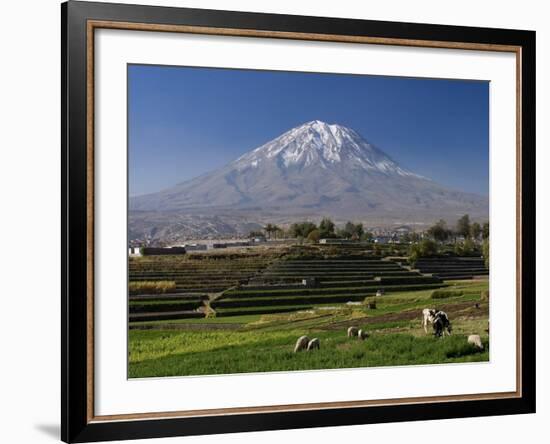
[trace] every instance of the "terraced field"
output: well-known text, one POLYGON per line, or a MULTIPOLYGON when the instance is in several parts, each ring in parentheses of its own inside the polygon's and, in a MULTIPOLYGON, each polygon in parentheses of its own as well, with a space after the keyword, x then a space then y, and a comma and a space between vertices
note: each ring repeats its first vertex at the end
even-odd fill
POLYGON ((380 289, 385 292, 437 288, 445 285, 441 279, 410 271, 393 262, 375 258, 366 258, 362 257, 354 259, 330 258, 322 259, 294 260, 278 260, 250 279, 248 285, 243 285, 226 291, 217 299, 210 304, 218 316, 228 316, 243 315, 249 312, 260 313, 271 313, 306 309, 319 304, 335 304, 360 303, 370 296, 375 296, 380 289))
POLYGON ((129 299, 129 377, 173 376, 359 367, 481 361, 488 361, 488 280, 479 278, 487 274, 478 257, 455 260, 420 260, 416 271, 406 266, 406 258, 382 257, 358 247, 335 247, 287 246, 282 248, 228 253, 148 257, 130 260, 130 281, 135 283, 129 299), (453 335, 444 339, 435 338, 421 328, 421 311, 428 307, 441 309, 448 313, 453 326, 453 335), (296 339, 303 334, 321 339, 321 350, 296 354, 292 352, 296 339), (350 325, 369 331, 369 338, 364 341, 348 339, 345 332, 350 325), (480 334, 485 349, 481 351, 469 345, 466 340, 468 334, 480 334), (139 288, 154 288, 156 294, 140 294, 139 288))
POLYGON ((130 294, 129 299, 130 322, 141 321, 151 321, 205 317, 209 310, 209 301, 219 295, 224 291, 246 281, 252 276, 266 267, 273 257, 262 255, 234 255, 198 255, 194 257, 182 256, 159 256, 136 258, 131 258, 129 264, 129 276, 130 282, 171 282, 175 283, 174 289, 160 294, 130 294))
POLYGON ((422 273, 440 277, 442 279, 471 279, 475 277, 488 276, 490 271, 485 267, 483 258, 479 257, 434 257, 430 258, 422 258, 417 261, 414 267, 422 273))

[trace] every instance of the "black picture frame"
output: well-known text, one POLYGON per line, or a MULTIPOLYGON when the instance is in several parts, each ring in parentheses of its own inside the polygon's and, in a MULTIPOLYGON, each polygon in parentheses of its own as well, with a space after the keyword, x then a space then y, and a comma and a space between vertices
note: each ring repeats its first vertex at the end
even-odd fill
POLYGON ((498 415, 535 413, 535 73, 535 32, 528 31, 359 20, 162 7, 70 1, 61 5, 62 102, 62 219, 62 312, 61 439, 66 442, 83 442, 301 428, 498 415), (525 296, 521 298, 521 396, 510 398, 367 406, 205 416, 110 421, 95 421, 89 414, 89 375, 93 370, 88 359, 91 320, 87 298, 89 283, 88 221, 90 216, 87 147, 89 142, 87 96, 87 23, 91 20, 100 20, 133 23, 192 26, 340 36, 366 36, 374 38, 473 43, 491 45, 512 45, 521 48, 521 156, 520 160, 521 254, 518 264, 521 268, 520 292, 525 296))

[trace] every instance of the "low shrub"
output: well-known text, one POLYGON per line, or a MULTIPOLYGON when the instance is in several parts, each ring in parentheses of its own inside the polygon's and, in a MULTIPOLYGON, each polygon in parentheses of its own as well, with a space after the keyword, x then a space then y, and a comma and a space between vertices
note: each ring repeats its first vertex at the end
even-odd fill
POLYGON ((159 294, 166 293, 170 291, 174 291, 176 289, 176 285, 175 281, 134 281, 129 283, 129 294, 159 294))
POLYGON ((489 290, 483 290, 481 293, 481 300, 484 301, 489 301, 489 290))
POLYGON ((459 290, 433 290, 430 295, 431 299, 440 299, 452 297, 459 297, 463 295, 463 291, 459 290))

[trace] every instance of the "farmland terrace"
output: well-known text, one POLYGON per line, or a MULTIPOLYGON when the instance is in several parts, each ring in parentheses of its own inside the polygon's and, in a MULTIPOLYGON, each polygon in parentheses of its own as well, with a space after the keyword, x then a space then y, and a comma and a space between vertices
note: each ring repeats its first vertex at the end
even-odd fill
POLYGON ((409 271, 397 264, 380 258, 348 259, 328 259, 288 260, 281 260, 270 265, 250 279, 248 284, 227 290, 221 296, 211 303, 216 312, 216 316, 233 316, 253 313, 264 314, 309 309, 318 304, 334 304, 361 303, 368 297, 373 297, 380 291, 386 292, 395 291, 418 290, 441 287, 445 285, 440 278, 409 271))
POLYGON ((436 275, 426 275, 406 268, 399 263, 377 256, 357 254, 352 250, 331 248, 333 255, 326 255, 326 249, 312 250, 291 248, 284 254, 220 254, 213 256, 198 255, 187 257, 170 256, 146 257, 130 260, 129 273, 131 284, 162 282, 172 284, 160 292, 149 293, 145 291, 130 294, 129 309, 131 322, 174 320, 192 318, 257 315, 290 312, 298 310, 307 310, 319 305, 329 306, 336 304, 359 305, 370 297, 383 293, 434 289, 446 286, 442 278, 436 275))
POLYGON ((485 266, 484 259, 480 257, 450 257, 431 257, 418 259, 415 266, 421 273, 436 276, 442 279, 451 279, 455 280, 462 279, 472 279, 475 277, 489 276, 489 271, 485 266))

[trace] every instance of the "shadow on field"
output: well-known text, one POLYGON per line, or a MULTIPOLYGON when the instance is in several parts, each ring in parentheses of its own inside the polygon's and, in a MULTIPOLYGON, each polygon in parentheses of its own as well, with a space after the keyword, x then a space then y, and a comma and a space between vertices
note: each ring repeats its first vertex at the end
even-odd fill
POLYGON ((468 343, 460 345, 457 349, 450 351, 446 353, 447 358, 459 358, 471 355, 481 354, 489 351, 489 345, 488 341, 483 341, 484 348, 481 350, 468 343))

